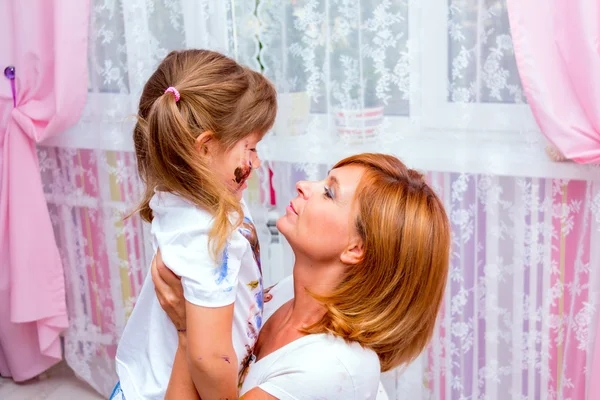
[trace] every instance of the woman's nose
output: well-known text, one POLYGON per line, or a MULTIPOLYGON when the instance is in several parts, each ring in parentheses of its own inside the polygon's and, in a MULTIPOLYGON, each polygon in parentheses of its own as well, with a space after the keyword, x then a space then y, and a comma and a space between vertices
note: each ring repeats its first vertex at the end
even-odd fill
POLYGON ((298 193, 302 198, 307 199, 311 196, 311 186, 309 182, 305 181, 300 181, 296 183, 296 189, 298 193))

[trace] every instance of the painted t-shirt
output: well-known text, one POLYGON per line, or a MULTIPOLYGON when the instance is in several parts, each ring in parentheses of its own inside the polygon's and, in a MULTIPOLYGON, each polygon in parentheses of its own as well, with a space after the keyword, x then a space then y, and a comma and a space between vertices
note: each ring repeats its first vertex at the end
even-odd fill
MULTIPOLYGON (((205 307, 221 307, 234 303, 233 344, 239 364, 239 372, 248 364, 262 324, 263 298, 263 289, 259 247, 256 231, 247 208, 242 200, 245 215, 243 225, 230 236, 221 260, 214 262, 208 247, 208 236, 212 222, 212 215, 180 197, 169 193, 156 191, 150 203, 153 212, 152 233, 154 251, 160 248, 163 261, 175 274, 181 277, 185 299, 192 304, 205 307)), ((127 399, 164 399, 178 343, 176 328, 162 309, 156 296, 150 272, 148 273, 133 311, 121 338, 116 355, 116 365, 121 387, 127 399)))

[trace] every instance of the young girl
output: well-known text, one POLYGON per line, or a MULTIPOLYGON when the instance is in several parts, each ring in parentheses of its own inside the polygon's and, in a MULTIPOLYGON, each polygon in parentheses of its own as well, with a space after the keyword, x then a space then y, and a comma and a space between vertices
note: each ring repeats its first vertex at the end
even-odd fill
POLYGON ((178 344, 178 334, 187 336, 187 360, 193 381, 203 399, 237 399, 238 374, 250 356, 262 324, 263 288, 256 232, 241 196, 251 170, 259 165, 255 147, 273 123, 276 113, 276 93, 274 87, 261 75, 218 53, 204 50, 186 50, 169 54, 148 81, 141 96, 134 140, 140 175, 147 187, 139 211, 142 218, 151 223, 154 252, 159 250, 166 265, 181 278, 186 304, 186 327, 175 327, 158 303, 151 277, 147 276, 135 307, 121 338, 116 355, 117 372, 120 380, 111 398, 142 399, 164 399, 178 344))

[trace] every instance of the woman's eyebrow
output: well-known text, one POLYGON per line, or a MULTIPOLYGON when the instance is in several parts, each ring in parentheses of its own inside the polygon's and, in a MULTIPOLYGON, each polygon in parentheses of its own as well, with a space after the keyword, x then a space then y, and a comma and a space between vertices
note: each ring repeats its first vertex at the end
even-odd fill
POLYGON ((328 171, 327 174, 326 182, 329 182, 330 186, 335 186, 336 189, 339 190, 339 182, 337 178, 333 175, 331 175, 331 172, 334 170, 332 169, 328 171))
POLYGON ((332 174, 329 178, 331 183, 333 183, 331 184, 339 187, 339 182, 337 178, 334 176, 332 174))

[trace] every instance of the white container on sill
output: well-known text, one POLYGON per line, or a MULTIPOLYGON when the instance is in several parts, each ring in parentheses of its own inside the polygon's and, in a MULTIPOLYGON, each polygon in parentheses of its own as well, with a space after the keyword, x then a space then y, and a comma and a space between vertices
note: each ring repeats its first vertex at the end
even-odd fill
POLYGON ((334 109, 336 130, 338 137, 347 143, 362 143, 374 140, 377 136, 384 117, 384 106, 356 109, 334 109))

